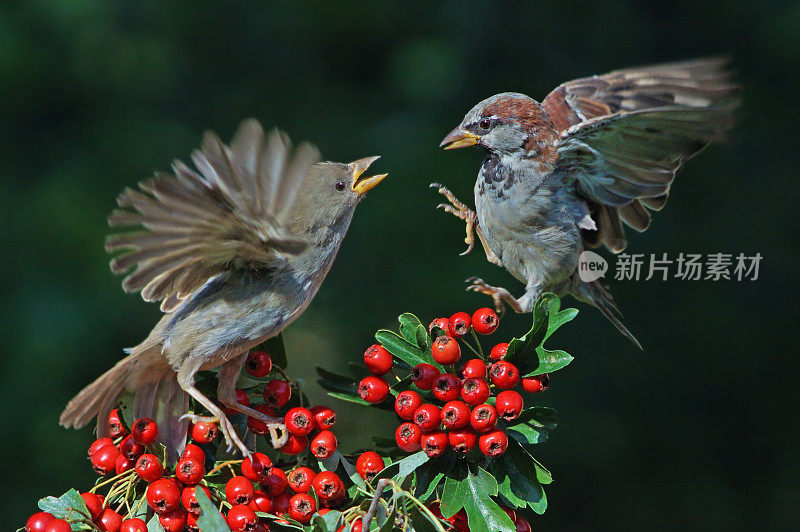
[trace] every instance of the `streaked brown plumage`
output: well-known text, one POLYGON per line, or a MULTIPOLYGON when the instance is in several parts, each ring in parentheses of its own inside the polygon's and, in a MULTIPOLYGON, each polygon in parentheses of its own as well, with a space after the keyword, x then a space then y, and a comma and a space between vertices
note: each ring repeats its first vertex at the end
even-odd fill
POLYGON ((500 93, 476 105, 441 144, 446 149, 480 145, 489 152, 475 184, 476 213, 459 202, 443 187, 437 185, 452 203, 440 206, 467 221, 467 242, 471 251, 476 231, 491 262, 503 266, 526 286, 526 293, 518 300, 507 291, 475 279, 470 289, 491 295, 499 307, 504 300, 517 312, 529 312, 542 292, 569 293, 596 306, 634 343, 639 343, 624 326, 607 290, 598 281, 582 282, 577 274, 578 257, 585 248, 604 245, 617 254, 628 245, 622 223, 640 232, 648 228, 652 214, 665 206, 673 179, 683 163, 712 142, 725 136, 733 122, 737 88, 723 58, 709 58, 670 64, 626 69, 561 84, 540 103, 520 93, 500 93))
POLYGON ((243 121, 228 148, 212 132, 205 135, 202 148, 192 156, 196 171, 178 161, 173 164, 173 174, 156 174, 155 178, 140 183, 139 190, 125 189, 118 199, 119 207, 109 218, 111 226, 136 229, 112 235, 107 240, 108 252, 121 253, 110 262, 114 273, 128 273, 122 284, 126 291, 140 291, 145 301, 160 301, 165 314, 142 344, 128 350, 129 355, 71 400, 60 417, 61 425, 80 428, 96 416, 98 436, 107 434, 106 417, 125 390, 135 392, 134 416, 155 418, 171 457, 175 458, 185 440, 190 395, 217 419, 229 446, 234 445, 244 454, 249 453, 220 408, 193 387, 197 371, 218 368, 218 400, 226 407, 261 419, 269 424, 276 447, 285 441, 285 433, 278 435, 281 422, 235 402, 235 383, 249 349, 276 335, 301 314, 310 303, 331 266, 359 202, 386 175, 362 176, 377 157, 364 158, 348 164, 319 161, 316 148, 306 143, 292 151, 288 136, 275 130, 266 136, 257 120, 243 121))

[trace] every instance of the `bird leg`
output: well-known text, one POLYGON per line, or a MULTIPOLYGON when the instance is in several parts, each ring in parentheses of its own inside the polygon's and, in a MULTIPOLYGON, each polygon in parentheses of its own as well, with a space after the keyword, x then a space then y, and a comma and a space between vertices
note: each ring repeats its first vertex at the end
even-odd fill
POLYGON ((188 413, 181 417, 181 419, 187 418, 193 421, 208 421, 217 422, 221 432, 227 444, 227 450, 230 452, 234 446, 241 452, 244 457, 250 457, 251 453, 237 435, 232 424, 221 409, 212 401, 200 392, 194 385, 194 378, 203 361, 202 359, 198 359, 195 363, 184 364, 179 371, 177 376, 177 380, 181 388, 212 414, 208 417, 198 416, 188 413))
POLYGON ((504 312, 503 302, 507 303, 516 313, 524 313, 529 311, 525 309, 527 305, 523 302, 524 296, 518 300, 511 295, 509 291, 503 288, 492 286, 486 283, 481 279, 476 277, 472 277, 465 281, 471 284, 465 290, 482 293, 488 295, 493 299, 496 311, 500 314, 504 312))
POLYGON ((488 261, 499 266, 503 266, 499 259, 490 248, 487 243, 478 222, 477 215, 473 210, 469 209, 467 205, 460 201, 455 196, 449 189, 438 183, 432 183, 429 187, 434 188, 448 200, 450 204, 443 203, 436 206, 466 222, 466 235, 465 242, 468 246, 466 250, 460 254, 466 256, 474 247, 476 233, 479 237, 488 261))
POLYGON ((218 370, 218 387, 217 394, 220 401, 227 409, 239 412, 264 422, 269 430, 272 447, 277 449, 281 447, 287 442, 289 433, 286 429, 283 419, 268 416, 252 408, 242 405, 236 401, 236 382, 246 359, 247 352, 224 363, 218 370))

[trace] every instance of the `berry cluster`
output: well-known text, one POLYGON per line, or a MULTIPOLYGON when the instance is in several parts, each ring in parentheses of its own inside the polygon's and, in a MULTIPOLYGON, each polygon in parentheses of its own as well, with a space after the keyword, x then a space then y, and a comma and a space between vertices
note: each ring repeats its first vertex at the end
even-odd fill
MULTIPOLYGON (((430 457, 440 456, 448 449, 465 456, 477 447, 485 456, 496 457, 507 451, 508 439, 502 425, 516 419, 524 408, 524 397, 515 389, 519 384, 526 393, 536 393, 545 390, 550 382, 547 374, 522 378, 516 365, 504 359, 509 343, 498 343, 492 348, 487 360, 474 333, 485 335, 494 333, 500 323, 497 314, 489 308, 480 308, 471 315, 461 311, 448 318, 437 318, 428 326, 432 337, 431 356, 445 371, 431 364, 419 363, 411 369, 411 378, 417 390, 411 389, 400 391, 395 397, 394 410, 402 421, 395 433, 396 444, 404 451, 410 453, 421 449, 430 457), (462 362, 462 345, 474 356, 462 362), (476 347, 467 342, 466 336, 472 332, 476 347)), ((394 359, 387 349, 375 343, 364 352, 364 362, 372 375, 365 378, 358 384, 358 392, 365 401, 375 404, 384 402, 390 394, 390 387, 384 376, 393 369, 394 359)))
MULTIPOLYGON (((216 460, 219 450, 215 444, 219 431, 215 421, 197 419, 189 428, 190 441, 173 467, 168 467, 163 445, 157 442, 160 430, 152 419, 136 419, 128 428, 117 408, 108 417, 109 436, 97 439, 89 445, 88 455, 93 469, 102 477, 93 489, 81 494, 89 515, 76 511, 74 519, 57 517, 47 512, 38 512, 27 520, 25 532, 61 532, 70 530, 73 523, 91 523, 96 530, 112 532, 146 532, 148 528, 145 519, 155 517, 166 532, 197 531, 201 508, 195 494, 198 486, 218 509, 232 531, 268 531, 270 522, 308 524, 316 513, 323 514, 346 503, 345 483, 337 473, 305 467, 303 454, 308 452, 316 457, 308 462, 316 467, 318 461, 331 457, 337 450, 337 439, 331 430, 336 420, 335 411, 325 406, 304 407, 292 393, 293 385, 285 375, 247 390, 237 390, 237 401, 271 417, 282 416, 289 436, 286 442, 278 451, 255 452, 243 460, 216 460), (104 496, 97 491, 103 487, 110 487, 104 496), (257 404, 251 405, 251 399, 263 399, 257 404)), ((267 377, 273 369, 269 355, 262 351, 252 351, 244 365, 249 374, 257 378, 267 377)), ((363 479, 368 480, 384 468, 383 459, 375 452, 365 452, 358 458, 356 467, 363 479)), ((262 435, 268 432, 265 422, 249 416, 246 424, 251 433, 262 435)))

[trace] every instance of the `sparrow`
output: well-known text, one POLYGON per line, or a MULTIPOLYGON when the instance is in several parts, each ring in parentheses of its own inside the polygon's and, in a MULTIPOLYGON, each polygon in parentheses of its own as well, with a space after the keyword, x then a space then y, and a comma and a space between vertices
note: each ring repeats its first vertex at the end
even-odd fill
POLYGON ((145 302, 160 301, 164 315, 142 343, 125 351, 129 354, 72 399, 59 418, 62 426, 80 428, 96 416, 98 437, 108 435, 107 417, 125 391, 134 392, 133 415, 154 419, 160 428, 160 437, 173 460, 183 449, 189 419, 217 421, 230 451, 234 446, 245 456, 251 455, 221 408, 194 386, 197 372, 218 368, 217 398, 225 408, 260 419, 269 425, 273 447, 280 447, 288 437, 281 419, 270 417, 236 402, 235 385, 249 349, 280 333, 306 310, 330 269, 360 200, 387 175, 363 175, 379 157, 368 157, 348 163, 321 162, 317 148, 305 142, 293 151, 289 138, 277 129, 265 135, 260 123, 251 118, 241 124, 228 147, 212 132, 205 133, 201 148, 192 154, 194 169, 179 161, 173 162, 172 173, 159 173, 138 185, 139 190, 125 189, 117 199, 119 207, 108 217, 111 227, 130 229, 107 237, 106 250, 116 255, 109 264, 113 273, 127 274, 122 283, 125 292, 140 292, 145 302), (188 413, 190 397, 210 413, 203 417, 188 413))
POLYGON ((474 187, 475 211, 471 210, 442 185, 432 183, 450 202, 438 206, 467 222, 466 254, 473 249, 476 233, 490 262, 504 268, 525 285, 525 293, 517 299, 505 288, 491 286, 478 278, 471 278, 468 289, 490 295, 499 310, 505 302, 517 313, 529 313, 543 292, 571 295, 598 308, 620 332, 641 349, 641 345, 623 324, 621 315, 608 290, 598 281, 583 282, 578 274, 579 258, 584 249, 602 246, 617 254, 628 245, 622 223, 641 233, 648 229, 652 212, 664 208, 674 177, 684 163, 712 142, 724 138, 733 123, 737 89, 725 58, 706 58, 681 62, 626 69, 567 82, 554 89, 541 103, 521 93, 499 93, 476 104, 440 144, 446 150, 478 145, 488 151, 474 187))

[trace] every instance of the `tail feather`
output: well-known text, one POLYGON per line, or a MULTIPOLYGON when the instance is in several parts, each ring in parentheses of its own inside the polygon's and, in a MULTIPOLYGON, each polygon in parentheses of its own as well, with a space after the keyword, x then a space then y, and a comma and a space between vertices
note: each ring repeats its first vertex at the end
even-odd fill
POLYGON ((117 406, 120 396, 127 391, 135 392, 133 410, 135 418, 147 417, 155 420, 159 427, 159 440, 166 445, 170 462, 174 461, 183 449, 187 432, 188 422, 179 418, 189 410, 189 397, 179 386, 175 373, 161 353, 161 345, 153 345, 145 348, 133 348, 130 354, 76 395, 66 406, 60 417, 59 423, 66 428, 80 428, 88 424, 93 417, 97 419, 97 436, 101 437, 109 435, 109 428, 107 424, 108 414, 117 406))
POLYGON ((598 281, 590 283, 580 283, 575 295, 579 299, 589 302, 599 309, 603 314, 618 330, 618 331, 642 351, 643 349, 640 343, 622 322, 622 315, 615 304, 609 291, 598 281))

